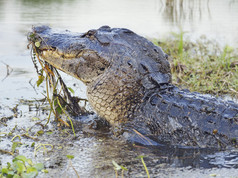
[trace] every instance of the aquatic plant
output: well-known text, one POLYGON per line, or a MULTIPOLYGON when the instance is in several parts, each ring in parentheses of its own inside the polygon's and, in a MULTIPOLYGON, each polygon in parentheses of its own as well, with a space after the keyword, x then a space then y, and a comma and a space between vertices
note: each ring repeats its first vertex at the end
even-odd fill
POLYGON ((26 157, 22 155, 18 155, 12 160, 12 164, 8 162, 6 167, 2 167, 0 170, 0 177, 5 178, 11 178, 9 177, 18 178, 33 178, 37 176, 39 171, 41 171, 47 173, 47 170, 44 169, 44 167, 43 163, 33 163, 31 159, 27 158, 26 157))
POLYGON ((71 112, 71 115, 77 115, 77 116, 81 114, 86 113, 86 110, 82 107, 80 107, 78 103, 81 99, 76 97, 72 97, 70 93, 74 94, 74 90, 71 88, 66 86, 66 85, 62 79, 56 68, 46 62, 40 58, 40 56, 38 53, 38 49, 40 45, 41 41, 37 39, 34 33, 33 32, 30 36, 33 42, 32 42, 27 46, 29 47, 31 45, 32 60, 38 75, 38 79, 36 83, 38 87, 39 86, 45 81, 46 89, 46 97, 50 106, 50 111, 46 125, 48 124, 52 113, 53 113, 56 119, 56 121, 60 122, 63 125, 69 127, 71 126, 72 130, 75 136, 75 134, 74 127, 71 118, 67 112, 71 112), (70 124, 62 118, 63 113, 65 115, 68 120, 69 120, 70 124), (38 64, 40 64, 40 71, 38 65, 38 64), (52 93, 50 96, 50 88, 52 93))
POLYGON ((137 158, 141 159, 141 161, 144 167, 148 178, 150 178, 150 175, 146 165, 143 158, 145 157, 143 156, 138 156, 137 158))
POLYGON ((121 177, 123 178, 124 176, 124 171, 128 171, 129 170, 125 167, 121 165, 120 165, 113 160, 112 161, 113 167, 115 171, 115 177, 118 178, 118 171, 121 170, 121 177))

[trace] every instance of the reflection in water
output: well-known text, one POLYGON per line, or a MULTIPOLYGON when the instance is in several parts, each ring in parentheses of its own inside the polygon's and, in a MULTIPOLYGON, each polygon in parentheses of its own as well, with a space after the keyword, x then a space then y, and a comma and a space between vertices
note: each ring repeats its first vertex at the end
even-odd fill
MULTIPOLYGON (((62 4, 64 0, 49 0, 45 1, 33 0, 18 0, 21 1, 22 5, 30 7, 34 7, 38 6, 37 7, 41 6, 50 5, 58 5, 62 4)), ((67 0, 69 2, 73 0, 67 0)))
MULTIPOLYGON (((112 163, 112 160, 125 167, 129 170, 123 175, 130 177, 141 177, 145 176, 143 164, 136 156, 143 155, 148 169, 150 173, 151 177, 157 177, 163 173, 160 171, 165 171, 167 176, 169 174, 173 175, 177 168, 188 167, 195 170, 195 174, 200 172, 200 168, 204 172, 208 168, 220 168, 225 167, 234 168, 238 168, 238 164, 237 160, 238 152, 217 152, 217 150, 205 149, 197 149, 173 147, 169 146, 147 147, 139 145, 135 145, 129 144, 122 140, 113 138, 110 132, 90 129, 89 125, 90 119, 82 123, 78 121, 74 121, 75 126, 76 136, 74 137, 70 129, 57 127, 55 123, 49 123, 47 127, 43 127, 44 123, 43 119, 49 115, 45 112, 39 112, 39 107, 46 107, 37 101, 29 101, 25 100, 19 104, 18 109, 20 113, 17 119, 11 119, 6 122, 7 126, 0 125, 1 132, 7 133, 17 125, 17 129, 12 133, 15 135, 22 135, 24 128, 32 128, 27 132, 31 136, 36 137, 40 140, 34 140, 23 137, 21 138, 22 146, 17 148, 20 153, 28 157, 32 157, 34 148, 29 145, 33 144, 37 145, 40 143, 48 143, 53 145, 54 149, 43 155, 43 150, 39 150, 33 158, 35 162, 39 162, 44 163, 45 167, 49 172, 46 177, 56 176, 59 177, 71 177, 75 174, 73 169, 69 170, 69 161, 66 155, 73 155, 72 165, 77 171, 81 177, 112 177, 115 175, 112 163), (33 134, 40 130, 45 133, 37 136, 33 134), (32 117, 40 118, 40 122, 31 120, 32 117), (29 112, 28 105, 31 109, 29 112), (171 171, 169 168, 173 168, 171 171)), ((6 149, 12 144, 9 137, 1 137, 0 149, 6 149)), ((11 155, 0 155, 0 160, 4 165, 12 159, 11 155)), ((12 114, 8 107, 0 101, 1 107, 0 112, 12 114)), ((44 173, 41 177, 45 177, 44 173)))
POLYGON ((71 8, 75 6, 75 0, 69 0, 65 1, 61 0, 49 0, 45 1, 33 0, 20 0, 18 3, 19 8, 23 8, 28 10, 20 14, 21 16, 21 21, 30 22, 33 24, 35 24, 35 22, 40 23, 47 23, 45 24, 53 23, 57 23, 60 22, 56 20, 61 20, 62 17, 67 16, 68 13, 64 13, 66 7, 67 8, 71 8), (31 20, 36 20, 34 21, 31 20))
MULTIPOLYGON (((38 0, 0 0, 0 35, 1 39, 0 44, 0 53, 9 53, 10 49, 6 49, 6 46, 16 46, 15 40, 23 46, 22 42, 25 38, 26 33, 32 25, 45 24, 55 27, 65 28, 74 31, 83 32, 93 28, 97 28, 103 25, 108 25, 114 27, 124 27, 129 28, 140 34, 151 37, 155 37, 167 35, 171 32, 178 32, 181 28, 185 31, 190 32, 191 37, 203 34, 213 38, 218 39, 225 43, 238 45, 238 5, 237 1, 229 0, 227 1, 219 0, 150 0, 146 1, 142 0, 133 0, 129 1, 125 0, 111 0, 110 3, 106 0, 99 0, 95 1, 83 0, 80 1, 70 0, 65 1, 61 0, 37 1, 38 0)), ((22 50, 25 48, 18 46, 11 51, 22 50)))
MULTIPOLYGON (((237 158, 238 154, 237 152, 230 153, 226 152, 217 152, 216 150, 202 149, 190 149, 167 147, 151 147, 133 146, 117 141, 109 139, 104 139, 103 143, 97 145, 95 149, 92 153, 94 154, 93 158, 93 162, 94 167, 97 167, 97 172, 102 173, 107 171, 104 170, 112 171, 109 169, 112 165, 111 161, 114 160, 120 165, 124 166, 130 170, 130 174, 134 177, 138 176, 142 172, 139 170, 143 170, 143 166, 140 160, 136 159, 138 155, 143 155, 152 177, 154 177, 161 174, 161 169, 166 169, 171 166, 175 168, 186 167, 190 167, 191 170, 197 168, 201 169, 220 168, 238 168, 237 158), (227 161, 220 161, 225 160, 227 161)), ((95 176, 95 169, 90 175, 95 176)))
POLYGON ((163 0, 161 7, 159 10, 164 22, 168 23, 171 25, 170 29, 174 29, 175 32, 178 28, 190 33, 189 35, 196 36, 203 34, 211 38, 217 39, 221 43, 228 43, 229 45, 233 45, 238 46, 238 40, 233 40, 238 38, 238 33, 236 33, 238 30, 238 23, 233 23, 238 17, 238 1, 231 0, 227 1, 217 0, 171 0, 163 0))
POLYGON ((182 0, 166 0, 165 5, 162 11, 162 14, 165 20, 169 20, 172 24, 179 26, 182 26, 187 20, 192 26, 192 24, 200 22, 205 18, 205 20, 211 20, 210 7, 209 0, 202 0, 204 1, 198 0, 192 0, 188 1, 182 0))

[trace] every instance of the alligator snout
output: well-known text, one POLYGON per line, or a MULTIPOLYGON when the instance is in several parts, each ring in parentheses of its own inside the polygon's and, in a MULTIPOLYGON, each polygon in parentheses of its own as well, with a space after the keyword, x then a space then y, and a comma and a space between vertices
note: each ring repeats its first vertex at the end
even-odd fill
POLYGON ((33 32, 38 33, 42 33, 47 31, 51 29, 50 27, 46 26, 36 26, 38 27, 33 27, 33 32))
POLYGON ((34 44, 34 45, 40 53, 44 51, 49 51, 54 52, 53 54, 57 55, 64 58, 76 58, 80 52, 84 49, 85 49, 87 43, 87 39, 86 38, 82 38, 82 34, 76 33, 78 34, 72 34, 67 31, 68 30, 62 31, 52 30, 50 27, 46 26, 36 26, 38 27, 33 27, 31 32, 28 33, 27 38, 29 42, 34 44))
POLYGON ((41 38, 39 34, 44 34, 51 29, 49 28, 51 27, 45 26, 37 26, 39 27, 34 27, 32 28, 32 32, 29 32, 27 36, 28 41, 31 42, 36 42, 41 41, 41 38))

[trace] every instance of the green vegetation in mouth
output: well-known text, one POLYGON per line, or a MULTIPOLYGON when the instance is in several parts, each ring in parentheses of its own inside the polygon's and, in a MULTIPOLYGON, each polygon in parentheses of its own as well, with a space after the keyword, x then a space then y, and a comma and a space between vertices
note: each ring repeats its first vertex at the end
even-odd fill
POLYGON ((50 106, 50 111, 48 119, 46 125, 48 124, 52 113, 55 117, 55 120, 59 122, 59 124, 63 125, 64 126, 71 127, 74 134, 75 135, 74 127, 71 119, 67 111, 71 111, 70 112, 71 115, 75 115, 86 114, 87 112, 85 108, 78 105, 79 100, 86 100, 81 98, 73 97, 72 98, 71 93, 74 94, 74 90, 71 88, 66 86, 60 75, 55 67, 46 62, 43 58, 42 60, 40 53, 41 53, 39 49, 41 42, 45 42, 43 41, 38 39, 40 36, 37 38, 35 33, 33 33, 28 37, 32 40, 31 41, 28 45, 28 49, 31 45, 32 59, 35 68, 38 75, 38 79, 36 83, 37 87, 39 87, 45 80, 46 96, 47 100, 50 106), (70 123, 70 125, 66 120, 62 117, 66 117, 70 123))
POLYGON ((152 40, 155 44, 160 46, 164 51, 165 53, 169 55, 169 59, 171 66, 173 81, 175 85, 187 88, 192 91, 196 91, 202 93, 207 93, 217 95, 222 95, 226 94, 238 98, 238 50, 232 47, 227 45, 222 48, 217 42, 209 40, 205 36, 201 36, 199 39, 194 42, 190 40, 184 40, 184 32, 178 33, 180 34, 173 33, 172 36, 167 39, 162 40, 158 42, 158 40, 152 40))

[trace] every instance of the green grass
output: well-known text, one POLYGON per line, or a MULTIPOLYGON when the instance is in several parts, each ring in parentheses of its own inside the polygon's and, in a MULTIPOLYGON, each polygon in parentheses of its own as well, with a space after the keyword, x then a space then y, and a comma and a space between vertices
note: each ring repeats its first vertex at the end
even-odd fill
POLYGON ((183 88, 187 88, 192 91, 195 91, 203 93, 208 93, 216 95, 222 95, 227 94, 233 97, 238 98, 238 50, 232 47, 227 45, 223 48, 219 46, 216 42, 209 40, 204 36, 201 36, 197 41, 193 42, 189 40, 184 40, 184 32, 178 34, 172 33, 173 36, 167 39, 161 40, 160 42, 153 40, 155 44, 159 45, 169 56, 169 61, 170 61, 173 80, 174 84, 183 88))

